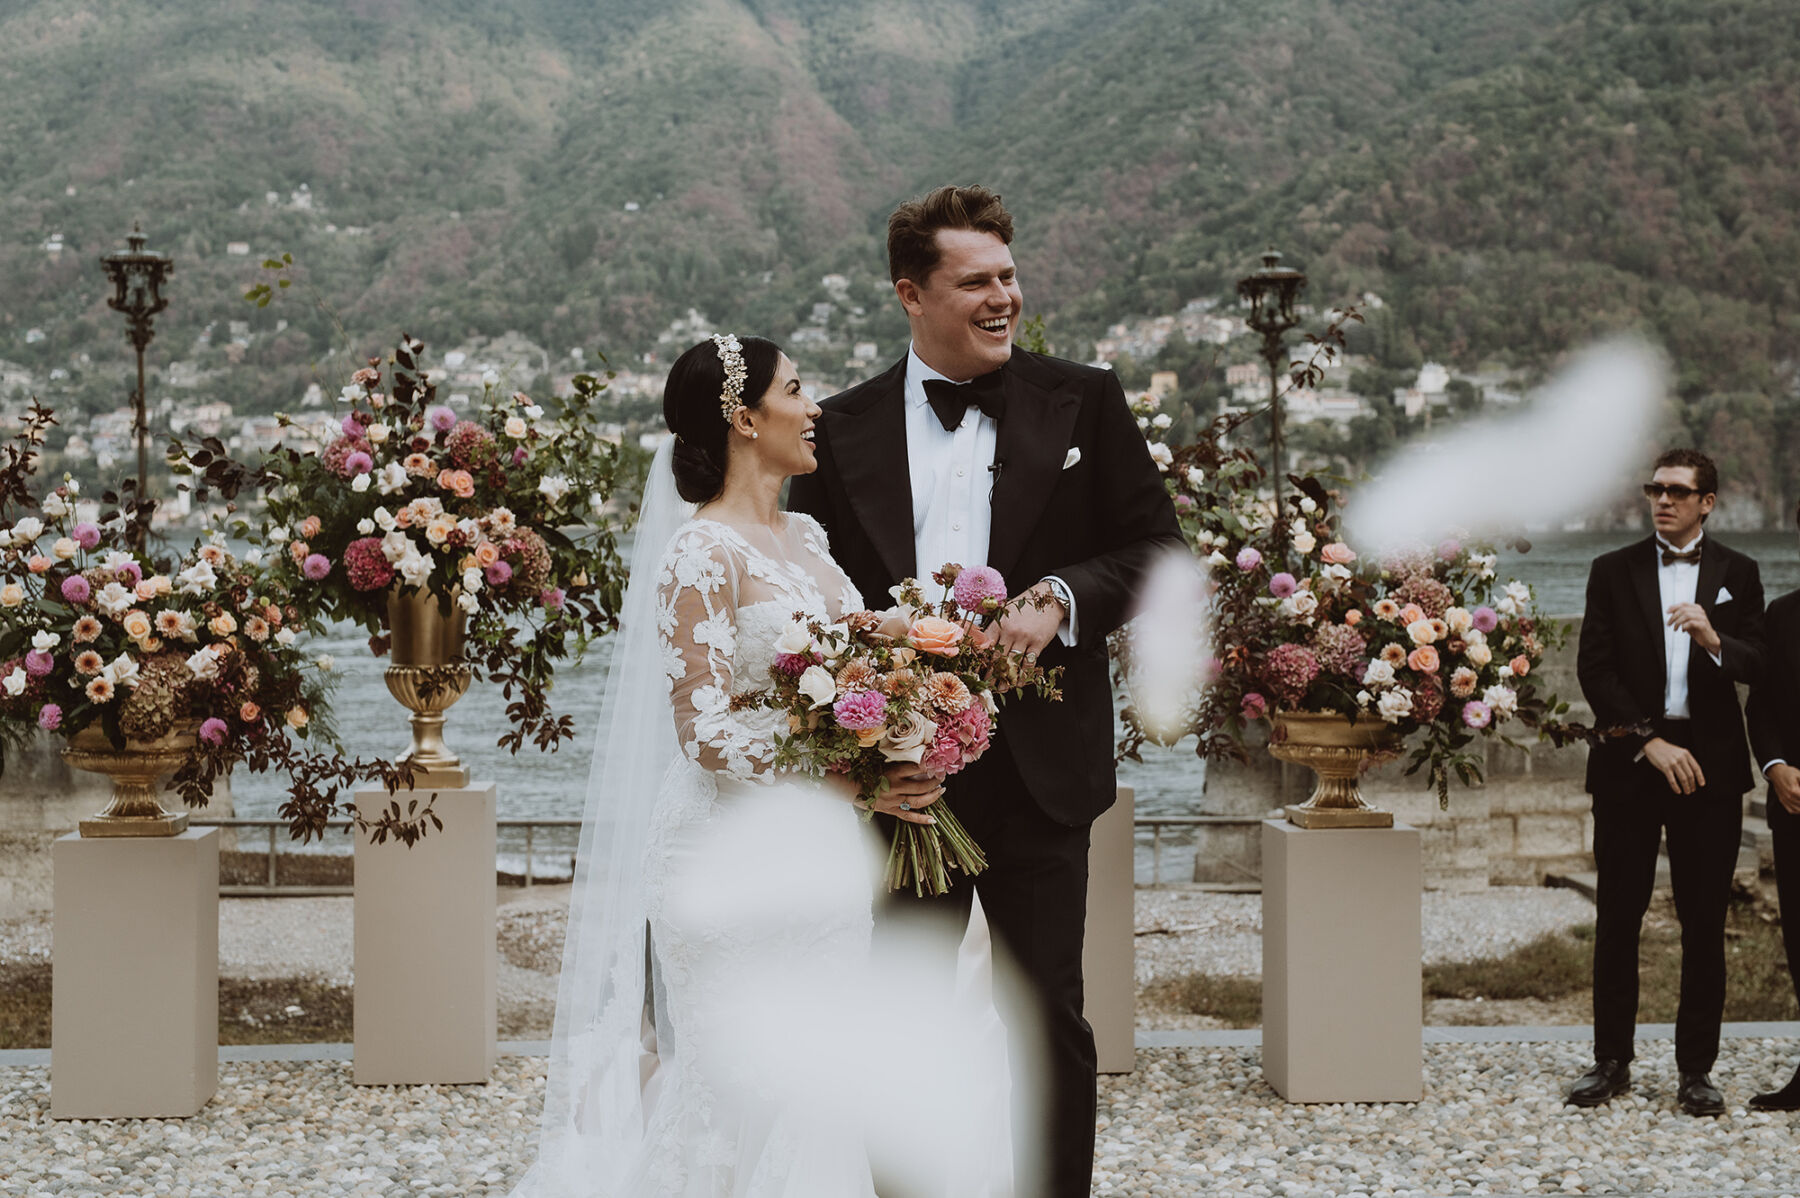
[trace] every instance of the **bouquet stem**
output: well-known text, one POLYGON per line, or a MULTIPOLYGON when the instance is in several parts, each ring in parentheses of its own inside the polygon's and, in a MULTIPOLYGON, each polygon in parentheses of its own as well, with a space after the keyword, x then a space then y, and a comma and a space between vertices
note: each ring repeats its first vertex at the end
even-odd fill
POLYGON ((910 886, 918 897, 943 895, 950 889, 949 871, 958 870, 971 876, 985 869, 988 863, 982 851, 950 810, 946 802, 940 801, 929 808, 937 823, 930 825, 899 821, 891 847, 885 872, 888 889, 899 890, 910 886))

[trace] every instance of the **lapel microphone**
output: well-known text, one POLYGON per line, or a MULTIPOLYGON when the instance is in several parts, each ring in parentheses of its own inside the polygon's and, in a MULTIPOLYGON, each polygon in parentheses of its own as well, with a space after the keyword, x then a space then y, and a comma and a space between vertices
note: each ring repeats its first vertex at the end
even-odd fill
POLYGON ((991 476, 989 502, 992 504, 996 488, 1004 467, 1004 459, 996 459, 994 463, 987 468, 991 476))

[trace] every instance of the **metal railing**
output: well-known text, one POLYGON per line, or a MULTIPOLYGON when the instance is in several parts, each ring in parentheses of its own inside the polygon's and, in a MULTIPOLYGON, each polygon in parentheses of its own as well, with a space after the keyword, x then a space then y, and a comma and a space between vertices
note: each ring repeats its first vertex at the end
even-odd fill
MULTIPOLYGON (((218 827, 222 829, 265 829, 267 833, 267 864, 266 883, 262 885, 220 885, 220 897, 292 897, 345 896, 354 894, 354 886, 323 884, 283 884, 279 881, 278 868, 279 848, 278 833, 289 826, 285 821, 265 818, 207 818, 190 820, 194 827, 218 827)), ((535 883, 536 832, 538 828, 579 828, 583 821, 578 818, 498 819, 496 829, 524 829, 524 857, 523 886, 530 889, 535 883)), ((325 826, 329 830, 351 828, 352 820, 329 820, 325 826)), ((569 853, 572 860, 575 851, 571 846, 569 853)))
MULTIPOLYGON (((353 894, 354 886, 310 883, 281 883, 278 864, 281 855, 278 834, 289 826, 285 821, 267 818, 208 818, 191 820, 193 826, 243 830, 261 829, 267 833, 267 879, 262 885, 220 885, 220 897, 280 897, 345 896, 353 894)), ((1164 829, 1191 829, 1207 827, 1254 827, 1267 817, 1259 815, 1187 815, 1183 816, 1139 816, 1134 821, 1134 832, 1151 831, 1151 888, 1161 887, 1164 829)), ((524 830, 522 885, 527 889, 536 884, 535 856, 538 828, 580 828, 582 819, 566 818, 501 819, 496 821, 497 830, 524 830)), ((338 830, 350 828, 351 820, 328 820, 327 829, 338 830)), ((1260 888, 1259 882, 1221 884, 1228 889, 1260 888)), ((568 848, 571 861, 575 849, 568 848)))

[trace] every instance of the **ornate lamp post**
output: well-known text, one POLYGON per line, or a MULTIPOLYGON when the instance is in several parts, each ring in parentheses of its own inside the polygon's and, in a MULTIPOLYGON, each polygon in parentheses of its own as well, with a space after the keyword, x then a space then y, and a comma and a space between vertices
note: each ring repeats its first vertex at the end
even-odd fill
POLYGON ((1281 512, 1281 497, 1286 473, 1282 440, 1282 414, 1279 385, 1285 353, 1284 334, 1299 322, 1294 310, 1296 301, 1308 281, 1303 272, 1280 266, 1281 255, 1271 247, 1262 256, 1263 268, 1238 281, 1237 288, 1240 300, 1251 309, 1245 323, 1262 337, 1262 355, 1268 366, 1270 389, 1271 443, 1270 472, 1276 506, 1276 541, 1284 560, 1288 539, 1287 523, 1281 512))
MULTIPOLYGON (((129 251, 105 255, 102 260, 115 292, 108 300, 109 307, 126 315, 128 337, 136 351, 137 385, 134 400, 138 466, 136 498, 141 502, 149 493, 148 429, 145 384, 144 352, 154 336, 153 317, 168 307, 168 301, 160 293, 161 286, 174 267, 170 257, 145 250, 146 240, 139 225, 134 224, 134 230, 128 238, 129 251)), ((144 526, 137 525, 134 532, 139 553, 143 550, 144 526)))

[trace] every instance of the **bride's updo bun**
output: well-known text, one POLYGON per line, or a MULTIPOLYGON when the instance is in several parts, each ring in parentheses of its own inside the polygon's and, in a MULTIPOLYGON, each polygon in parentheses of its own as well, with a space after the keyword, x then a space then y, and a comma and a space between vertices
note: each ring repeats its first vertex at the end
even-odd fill
MULTIPOLYGON (((725 372, 716 343, 710 338, 686 350, 671 367, 665 389, 664 414, 666 424, 677 439, 672 452, 672 468, 678 493, 686 501, 702 505, 716 498, 723 489, 731 427, 720 401, 725 387, 725 372)), ((773 343, 760 337, 738 337, 746 375, 741 396, 743 404, 754 412, 774 379, 780 351, 773 343)))

